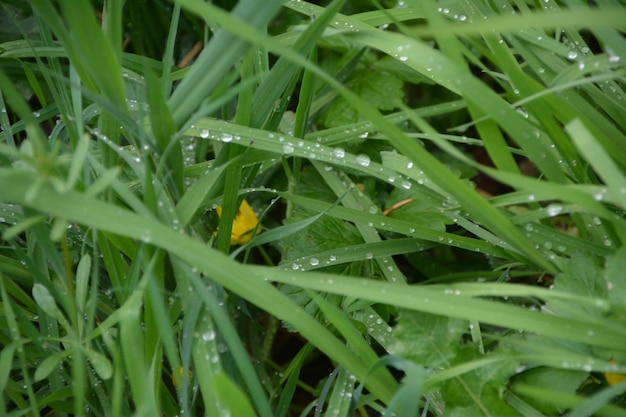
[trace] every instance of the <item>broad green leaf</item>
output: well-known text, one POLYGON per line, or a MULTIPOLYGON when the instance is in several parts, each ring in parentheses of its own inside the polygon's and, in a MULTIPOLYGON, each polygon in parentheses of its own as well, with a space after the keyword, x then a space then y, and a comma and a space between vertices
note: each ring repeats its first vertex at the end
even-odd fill
POLYGON ((434 315, 417 311, 401 310, 398 317, 398 324, 394 327, 393 334, 396 341, 389 347, 390 353, 408 358, 425 367, 439 367, 444 366, 455 357, 461 345, 461 335, 468 330, 468 321, 434 315))
MULTIPOLYGON (((441 387, 442 396, 446 403, 446 408, 452 416, 469 415, 495 417, 516 416, 517 414, 506 403, 500 388, 508 381, 509 376, 513 374, 517 365, 514 361, 498 361, 446 381, 441 387)), ((476 358, 480 355, 474 346, 465 346, 453 362, 464 363, 476 358)))
MULTIPOLYGON (((283 257, 283 262, 287 262, 319 252, 324 252, 343 247, 362 243, 362 240, 353 225, 332 217, 322 217, 312 224, 308 226, 300 232, 283 238, 279 243, 283 257)), ((305 209, 297 209, 286 222, 286 224, 293 224, 297 222, 304 221, 312 217, 311 212, 305 209)))
MULTIPOLYGON (((607 297, 607 285, 600 267, 592 257, 583 253, 578 253, 566 264, 563 272, 555 277, 555 282, 554 286, 557 290, 568 293, 603 299, 607 297)), ((548 309, 556 314, 563 316, 577 317, 581 318, 590 315, 601 316, 601 311, 593 306, 585 306, 578 304, 573 305, 564 301, 558 301, 554 300, 547 304, 548 309)))
MULTIPOLYGON (((374 108, 382 110, 392 110, 397 106, 397 102, 403 98, 403 82, 392 74, 384 71, 362 70, 353 79, 351 89, 360 97, 374 108)), ((326 112, 325 121, 325 125, 330 128, 340 126, 357 122, 359 113, 347 100, 340 98, 326 112)))

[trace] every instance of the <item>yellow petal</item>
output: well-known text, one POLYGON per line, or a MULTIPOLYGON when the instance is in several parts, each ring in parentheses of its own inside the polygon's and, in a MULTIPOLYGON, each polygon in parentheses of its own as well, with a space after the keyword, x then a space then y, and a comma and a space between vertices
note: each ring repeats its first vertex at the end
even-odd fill
MULTIPOLYGON (((259 222, 257 217, 248 202, 244 199, 241 204, 233 222, 231 234, 231 245, 237 245, 244 244, 250 241, 253 231, 257 226, 259 222)), ((222 206, 216 207, 217 215, 221 217, 222 211, 222 206)), ((257 228, 256 234, 260 233, 260 228, 257 228)))
MULTIPOLYGON (((612 386, 616 385, 626 380, 626 375, 614 373, 606 372, 605 377, 608 383, 612 386)), ((617 362, 613 360, 609 361, 614 364, 618 363, 617 362)))
MULTIPOLYGON (((178 389, 179 387, 179 383, 182 378, 184 370, 183 366, 179 366, 178 372, 174 371, 172 373, 172 382, 175 388, 178 389)), ((192 373, 189 369, 187 372, 187 383, 190 383, 192 377, 192 373)))

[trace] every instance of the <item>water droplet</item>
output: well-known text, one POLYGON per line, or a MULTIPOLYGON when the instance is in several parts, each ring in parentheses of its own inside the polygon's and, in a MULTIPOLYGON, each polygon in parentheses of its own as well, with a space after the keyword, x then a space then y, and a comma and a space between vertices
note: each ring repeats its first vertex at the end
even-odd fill
POLYGON ((366 167, 368 167, 369 166, 371 161, 370 160, 369 156, 365 154, 360 154, 356 156, 356 163, 361 166, 366 167))
POLYGON ((572 60, 576 59, 578 56, 578 52, 574 50, 570 50, 567 54, 567 59, 572 60))
POLYGON ((290 154, 294 152, 295 150, 295 149, 291 143, 286 143, 288 144, 283 145, 282 149, 285 154, 290 154))
POLYGON ((211 330, 208 331, 202 334, 202 340, 206 342, 207 342, 211 341, 215 339, 216 335, 215 331, 211 330))
POLYGON ((227 143, 232 141, 233 139, 233 135, 229 133, 223 133, 222 136, 222 141, 227 143))
POLYGON ((613 50, 611 48, 607 48, 606 50, 607 56, 608 54, 608 59, 610 63, 617 63, 619 62, 621 58, 620 56, 615 54, 613 50))
POLYGON ((547 205, 546 210, 547 212, 550 217, 552 217, 556 216, 562 212, 563 208, 561 205, 553 204, 552 204, 548 206, 547 205))
POLYGON ((367 252, 365 255, 366 259, 373 259, 373 254, 371 252, 367 252))
POLYGON ((152 237, 149 231, 144 231, 142 235, 141 236, 141 240, 146 243, 150 243, 152 239, 152 237))
POLYGON ((211 132, 207 129, 202 129, 200 132, 200 137, 204 139, 207 139, 209 137, 210 133, 211 132))
POLYGON ((333 151, 333 156, 336 158, 341 159, 345 157, 345 150, 341 148, 335 148, 333 151))
POLYGON ((312 266, 316 266, 319 265, 319 259, 317 258, 312 258, 309 260, 309 264, 312 266))

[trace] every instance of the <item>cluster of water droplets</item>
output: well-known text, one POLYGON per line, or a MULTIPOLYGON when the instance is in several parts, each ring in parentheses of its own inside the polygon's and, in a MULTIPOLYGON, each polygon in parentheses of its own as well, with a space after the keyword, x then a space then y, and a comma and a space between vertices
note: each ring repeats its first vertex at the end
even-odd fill
POLYGON ((144 102, 134 99, 126 99, 127 106, 130 111, 139 111, 145 113, 149 112, 150 108, 148 104, 144 102))
POLYGON ((462 13, 457 13, 453 12, 450 8, 446 7, 439 7, 437 10, 439 13, 449 18, 451 18, 455 20, 460 22, 464 22, 468 21, 468 16, 462 13))
MULTIPOLYGON (((389 183, 410 190, 413 184, 409 178, 379 164, 375 164, 367 154, 363 153, 355 155, 348 153, 342 146, 330 147, 323 144, 319 140, 315 142, 299 139, 279 133, 255 131, 251 130, 245 140, 245 145, 259 148, 288 155, 295 155, 333 164, 364 168, 375 168, 369 172, 375 175, 389 183), (262 134, 266 138, 259 138, 262 134)), ((191 126, 199 138, 213 140, 221 142, 243 142, 244 138, 239 134, 229 132, 228 127, 220 126, 211 130, 204 127, 191 126)), ((359 132, 359 137, 367 137, 367 131, 358 130, 354 128, 355 132, 359 132)), ((426 179, 420 177, 422 184, 426 179)))

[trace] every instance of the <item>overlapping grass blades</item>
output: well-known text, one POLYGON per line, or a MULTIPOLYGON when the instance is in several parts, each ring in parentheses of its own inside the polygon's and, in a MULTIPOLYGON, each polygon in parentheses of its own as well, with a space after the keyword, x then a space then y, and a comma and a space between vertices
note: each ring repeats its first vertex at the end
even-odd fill
MULTIPOLYGON (((308 387, 319 414, 347 415, 358 407, 411 416, 418 410, 465 412, 508 409, 523 413, 577 407, 573 414, 622 412, 607 404, 622 388, 593 387, 586 402, 572 392, 540 393, 520 365, 579 373, 576 377, 598 380, 604 372, 625 373, 623 279, 626 142, 624 71, 626 17, 623 6, 604 1, 592 8, 574 0, 561 5, 549 0, 536 7, 520 2, 407 2, 410 8, 371 11, 350 16, 338 13, 349 1, 333 1, 325 8, 301 1, 242 0, 229 12, 199 0, 176 0, 161 62, 123 51, 124 11, 120 3, 108 2, 100 23, 89 1, 32 2, 41 39, 6 42, 0 52, 0 108, 0 124, 0 196, 3 239, 0 254, 1 309, 0 404, 3 412, 70 415, 288 415, 300 373, 314 345, 336 368, 331 378, 319 380, 320 390, 308 387), (431 83, 423 88, 446 97, 446 102, 425 105, 409 97, 385 116, 350 88, 349 75, 381 56, 392 57, 405 71, 431 83), (397 311, 414 311, 469 323, 467 340, 448 345, 442 364, 421 363, 408 352, 403 359, 379 359, 405 343, 387 324, 405 317, 397 311), (266 375, 273 364, 259 353, 258 316, 290 325, 308 344, 287 368, 288 381, 266 375), (331 217, 351 226, 361 241, 284 259, 270 247, 331 217), (265 224, 276 229, 237 253, 230 250, 230 230, 241 199, 255 197, 264 205, 268 196, 287 202, 285 213, 268 210, 265 224), (198 18, 218 28, 190 69, 173 69, 180 25, 198 18), (455 171, 451 159, 510 186, 514 190, 488 199, 455 171), (455 255, 459 268, 414 285, 417 260, 426 250, 431 257, 455 255), (424 203, 423 216, 407 220, 382 211, 384 194, 396 193, 424 203), (359 114, 356 122, 325 130, 317 118, 339 96, 359 114), (501 365, 512 369, 497 387, 469 386, 457 397, 449 387, 480 379, 480 371, 500 373, 501 365), (303 15, 295 29, 271 37, 266 30, 277 12, 303 15), (483 282, 508 273, 515 277, 555 279, 554 288, 483 282), (16 84, 15 62, 23 66, 23 79, 43 107, 33 114, 16 84), (483 166, 468 155, 464 142, 485 148, 495 167, 483 166), (364 155, 358 144, 367 138, 386 147, 377 155, 364 155), (399 382, 383 367, 385 363, 403 364, 408 376, 399 382), (302 206, 312 213, 306 221, 279 226, 302 206), (334 75, 324 53, 328 45, 343 57, 334 75), (520 174, 519 157, 537 166, 540 178, 520 174), (205 214, 218 204, 224 206, 218 229, 205 214), (255 246, 266 265, 246 265, 255 246), (480 260, 481 269, 462 269, 463 257, 480 260), (460 127, 450 121, 461 110, 467 119, 460 127), (303 294, 316 307, 314 315, 302 302, 303 294), (370 394, 362 397, 356 379, 364 383, 370 394), (280 290, 285 286, 303 290, 297 295, 280 290), (317 178, 321 185, 302 183, 301 178, 317 178)), ((409 320, 396 327, 410 331, 409 320)))

